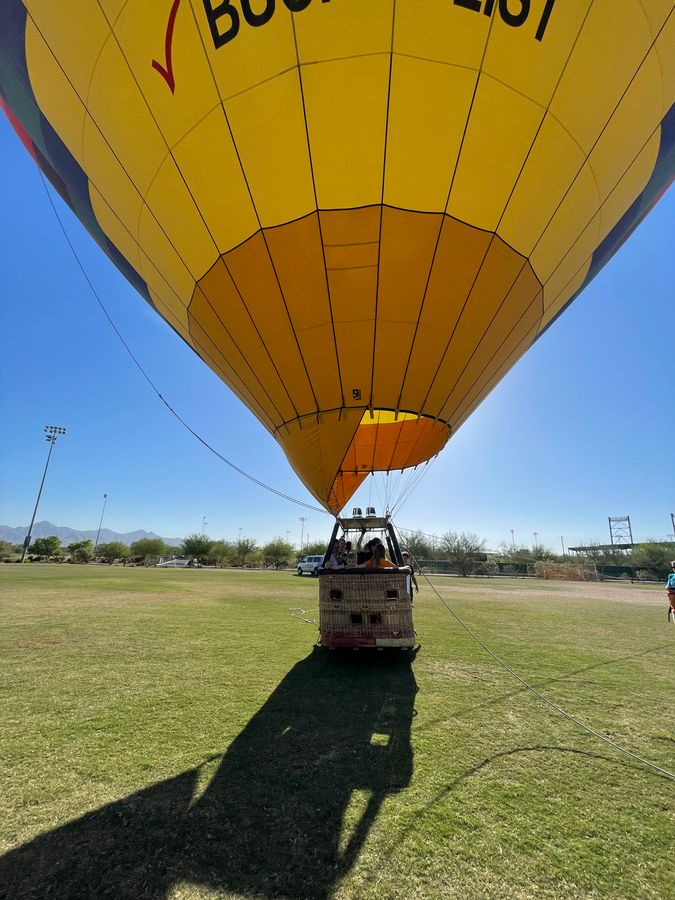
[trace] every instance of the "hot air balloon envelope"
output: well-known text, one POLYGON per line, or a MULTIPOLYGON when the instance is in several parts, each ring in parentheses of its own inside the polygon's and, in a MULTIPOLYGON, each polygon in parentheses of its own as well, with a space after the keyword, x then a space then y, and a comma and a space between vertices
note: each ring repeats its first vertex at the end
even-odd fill
POLYGON ((140 292, 269 429, 312 494, 337 513, 368 473, 415 466, 434 456, 498 381, 606 262, 670 182, 674 168, 675 22, 671 0, 128 0, 82 3, 75 0, 3 0, 0 12, 0 93, 3 106, 25 145, 94 238, 140 292))

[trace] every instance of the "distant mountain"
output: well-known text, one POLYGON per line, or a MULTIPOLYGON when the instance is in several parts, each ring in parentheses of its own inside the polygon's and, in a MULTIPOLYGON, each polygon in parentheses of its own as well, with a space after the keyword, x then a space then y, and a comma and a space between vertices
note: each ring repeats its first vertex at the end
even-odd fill
MULTIPOLYGON (((95 541, 97 530, 78 530, 63 526, 58 526, 46 521, 34 523, 31 539, 55 535, 60 538, 64 545, 88 539, 95 541)), ((118 533, 102 527, 99 538, 99 543, 108 543, 116 540, 129 545, 141 539, 161 537, 155 533, 139 530, 127 533, 118 533)), ((0 539, 5 540, 13 544, 22 544, 28 530, 28 526, 21 526, 13 527, 0 525, 0 539)), ((160 538, 170 546, 177 546, 181 544, 181 538, 160 538)))

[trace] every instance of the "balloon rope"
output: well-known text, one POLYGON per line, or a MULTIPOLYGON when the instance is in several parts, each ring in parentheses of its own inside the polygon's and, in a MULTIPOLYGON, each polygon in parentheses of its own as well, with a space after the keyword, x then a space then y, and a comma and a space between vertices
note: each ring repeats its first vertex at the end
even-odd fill
POLYGON ((434 592, 458 623, 481 647, 487 653, 503 668, 525 687, 547 705, 590 734, 610 745, 617 750, 629 756, 675 782, 675 774, 641 757, 592 728, 549 699, 526 681, 488 647, 477 636, 459 617, 431 583, 427 575, 423 573, 427 582, 434 592))
POLYGON ((578 726, 583 730, 608 744, 618 751, 625 754, 669 779, 675 781, 675 774, 643 758, 615 742, 586 724, 549 699, 526 681, 484 643, 462 620, 436 589, 429 579, 428 575, 420 570, 428 585, 448 611, 467 634, 499 665, 539 699, 551 708, 578 726))
POLYGON ((320 624, 314 619, 308 617, 314 613, 318 613, 318 608, 315 609, 305 610, 301 608, 291 608, 289 611, 291 617, 308 624, 317 626, 320 624))
POLYGON ((104 315, 134 363, 152 390, 170 412, 200 443, 229 467, 253 483, 267 491, 285 500, 310 510, 330 515, 325 509, 304 502, 284 493, 256 478, 226 458, 210 444, 188 424, 163 396, 143 367, 131 349, 115 324, 88 275, 68 234, 48 188, 44 174, 38 165, 39 174, 50 204, 69 247, 89 287, 104 315))

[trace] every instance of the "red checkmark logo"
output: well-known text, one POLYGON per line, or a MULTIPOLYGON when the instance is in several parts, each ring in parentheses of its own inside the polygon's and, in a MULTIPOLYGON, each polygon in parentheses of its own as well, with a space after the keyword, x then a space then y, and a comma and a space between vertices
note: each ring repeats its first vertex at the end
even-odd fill
POLYGON ((165 66, 153 59, 152 62, 152 67, 157 70, 167 83, 173 95, 175 88, 175 84, 172 60, 172 43, 174 26, 180 0, 174 0, 170 11, 166 30, 165 41, 165 66))

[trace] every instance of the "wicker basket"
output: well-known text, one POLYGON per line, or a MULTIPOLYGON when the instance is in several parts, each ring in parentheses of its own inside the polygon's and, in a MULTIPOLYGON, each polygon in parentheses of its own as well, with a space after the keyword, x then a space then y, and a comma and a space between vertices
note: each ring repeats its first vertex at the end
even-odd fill
POLYGON ((387 570, 380 572, 370 570, 320 573, 319 610, 320 641, 322 645, 330 647, 413 647, 415 643, 410 586, 410 576, 407 570, 387 570))

